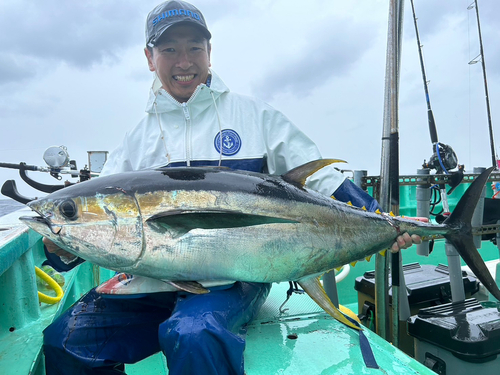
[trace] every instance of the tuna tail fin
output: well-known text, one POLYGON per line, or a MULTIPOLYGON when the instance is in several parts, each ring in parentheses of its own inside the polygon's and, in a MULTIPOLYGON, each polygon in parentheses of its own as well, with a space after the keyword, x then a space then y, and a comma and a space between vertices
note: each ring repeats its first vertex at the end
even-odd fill
POLYGON ((476 276, 496 299, 500 301, 500 291, 488 270, 473 242, 471 221, 475 208, 480 197, 485 184, 491 172, 495 168, 491 167, 478 176, 464 194, 456 206, 456 208, 444 224, 451 229, 449 233, 445 235, 445 239, 449 240, 476 276))

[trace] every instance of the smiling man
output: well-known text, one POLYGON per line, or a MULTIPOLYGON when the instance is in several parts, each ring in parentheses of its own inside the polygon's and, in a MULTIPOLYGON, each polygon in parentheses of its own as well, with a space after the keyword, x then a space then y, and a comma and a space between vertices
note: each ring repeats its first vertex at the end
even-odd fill
MULTIPOLYGON (((110 155, 101 175, 158 167, 195 166, 219 166, 278 175, 321 156, 315 144, 286 118, 283 114, 261 101, 231 92, 210 67, 211 36, 201 12, 191 4, 181 1, 168 1, 154 8, 147 18, 145 52, 149 68, 155 75, 144 119, 127 133, 122 143, 110 155)), ((153 293, 115 298, 100 294, 93 289, 44 331, 44 348, 47 374, 124 374, 124 363, 135 363, 161 350, 166 356, 170 374, 242 375, 244 371, 245 326, 256 314, 264 302, 270 289, 270 284, 237 282, 224 287, 214 288, 208 294, 191 294, 183 291, 153 293)), ((336 198, 373 211, 378 207, 378 203, 333 168, 325 168, 308 180, 308 186, 329 196, 334 194, 336 198)), ((406 233, 393 246, 394 251, 411 245, 412 240, 406 233)), ((60 256, 67 253, 46 240, 47 250, 60 256)))
POLYGON ((145 51, 147 57, 150 70, 156 72, 163 88, 178 102, 187 102, 200 84, 205 84, 209 76, 210 56, 210 44, 201 31, 189 25, 180 24, 166 31, 158 41, 154 48, 146 48, 145 51))

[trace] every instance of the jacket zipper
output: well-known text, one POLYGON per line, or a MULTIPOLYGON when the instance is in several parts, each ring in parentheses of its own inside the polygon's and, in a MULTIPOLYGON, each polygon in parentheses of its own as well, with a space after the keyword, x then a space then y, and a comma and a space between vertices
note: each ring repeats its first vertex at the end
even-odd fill
POLYGON ((202 89, 203 85, 199 85, 194 92, 187 102, 181 103, 174 98, 165 90, 164 91, 166 96, 170 97, 173 101, 178 103, 182 107, 183 113, 185 117, 185 145, 186 159, 186 163, 188 167, 190 166, 191 154, 191 149, 190 145, 191 139, 191 120, 188 105, 197 96, 198 92, 202 89))
POLYGON ((188 167, 190 166, 191 154, 191 149, 190 145, 191 137, 191 121, 188 107, 186 102, 181 104, 182 105, 182 109, 185 117, 185 142, 186 162, 188 167))

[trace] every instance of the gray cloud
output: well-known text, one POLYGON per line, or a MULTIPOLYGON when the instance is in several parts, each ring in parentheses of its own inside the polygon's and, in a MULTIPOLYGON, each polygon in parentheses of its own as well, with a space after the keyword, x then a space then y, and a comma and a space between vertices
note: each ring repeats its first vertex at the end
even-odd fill
MULTIPOLYGON (((2 86, 5 90, 5 95, 0 95, 0 119, 4 120, 9 119, 19 119, 28 117, 37 121, 49 115, 59 104, 60 100, 52 94, 47 94, 46 92, 42 95, 27 95, 25 94, 17 95, 15 91, 20 86, 16 83, 9 83, 2 86)), ((28 76, 23 76, 22 79, 28 81, 30 77, 28 76)), ((7 138, 9 134, 3 133, 2 136, 7 138)), ((13 129, 17 131, 19 129, 13 129)))
MULTIPOLYGON (((466 6, 461 13, 456 7, 452 7, 446 2, 430 0, 414 0, 415 9, 420 37, 422 39, 430 38, 450 25, 445 20, 446 18, 454 16, 459 17, 466 17, 466 6)), ((413 32, 409 33, 409 37, 415 37, 412 9, 410 3, 408 2, 405 7, 405 22, 411 23, 411 29, 413 32)))
POLYGON ((299 42, 292 55, 277 57, 270 65, 275 67, 270 69, 251 87, 254 94, 266 100, 271 100, 277 93, 287 91, 300 93, 301 96, 308 95, 317 87, 322 85, 332 77, 344 75, 350 68, 368 49, 376 36, 369 30, 370 24, 361 25, 345 20, 338 20, 331 22, 319 24, 313 29, 309 30, 303 39, 303 43, 299 42))
MULTIPOLYGON (((144 43, 144 22, 149 11, 162 1, 107 0, 103 1, 82 0, 77 2, 60 0, 3 0, 0 7, 0 86, 12 82, 22 82, 55 67, 62 63, 85 70, 104 62, 113 64, 118 63, 120 51, 130 46, 144 43)), ((200 1, 199 6, 204 12, 207 19, 214 22, 228 13, 219 11, 223 8, 229 12, 241 12, 242 5, 232 1, 222 0, 200 1)))
POLYGON ((37 65, 36 61, 32 58, 12 54, 0 53, 0 85, 2 85, 25 80, 33 77, 36 73, 37 69, 37 65))
POLYGON ((104 2, 86 1, 72 2, 56 0, 35 1, 29 0, 2 3, 0 7, 0 22, 3 31, 0 35, 0 84, 25 78, 27 72, 32 75, 37 73, 37 68, 46 61, 53 65, 62 62, 83 69, 88 68, 105 60, 116 60, 116 52, 130 45, 142 42, 142 35, 136 30, 143 30, 144 12, 135 1, 110 1, 104 2))

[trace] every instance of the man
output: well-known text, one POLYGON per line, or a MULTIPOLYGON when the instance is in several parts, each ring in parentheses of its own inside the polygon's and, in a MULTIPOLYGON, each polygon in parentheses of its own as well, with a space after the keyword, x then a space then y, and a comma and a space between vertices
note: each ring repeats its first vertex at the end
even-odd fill
MULTIPOLYGON (((162 166, 224 166, 236 169, 281 174, 301 164, 321 157, 314 143, 301 132, 282 114, 263 102, 232 93, 210 68, 211 36, 201 11, 184 1, 168 1, 154 8, 147 18, 145 52, 150 70, 156 74, 147 108, 147 116, 126 135, 122 143, 110 156, 103 170, 102 175, 162 166)), ((156 293, 138 297, 117 299, 100 295, 92 290, 46 329, 44 343, 47 374, 123 374, 123 363, 133 363, 161 350, 166 354, 170 374, 243 374, 244 328, 261 307, 270 289, 268 284, 238 282, 228 287, 214 288, 206 295, 193 295, 182 293, 156 293)), ((309 179, 308 186, 345 201, 374 210, 378 203, 332 168, 327 168, 309 179)), ((393 246, 394 251, 412 244, 412 239, 405 233, 393 246)), ((46 242, 50 251, 64 256, 64 251, 46 242)))

